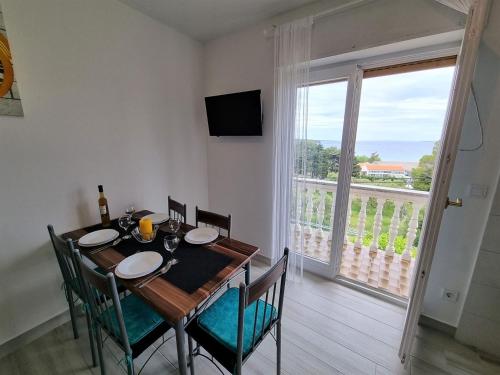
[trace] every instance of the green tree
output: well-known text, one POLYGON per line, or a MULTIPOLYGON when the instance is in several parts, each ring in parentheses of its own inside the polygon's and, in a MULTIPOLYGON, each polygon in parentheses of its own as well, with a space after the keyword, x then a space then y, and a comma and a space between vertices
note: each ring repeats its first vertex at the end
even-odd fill
POLYGON ((377 153, 379 152, 373 152, 368 159, 368 162, 372 163, 377 161, 381 161, 381 158, 379 154, 377 153))
POLYGON ((323 178, 327 177, 329 173, 338 173, 339 169, 340 159, 340 150, 335 147, 328 147, 323 150, 322 155, 322 159, 324 168, 326 173, 323 178))
POLYGON ((319 141, 309 140, 296 140, 296 154, 297 158, 295 166, 295 173, 301 175, 306 175, 307 177, 321 179, 326 179, 330 172, 338 173, 340 158, 340 150, 335 147, 324 148, 319 141))
POLYGON ((381 161, 381 158, 378 152, 372 152, 370 156, 362 155, 360 155, 356 156, 358 163, 367 163, 365 162, 372 163, 377 161, 381 161))
POLYGON ((417 190, 425 191, 429 191, 430 189, 436 156, 440 145, 438 141, 434 145, 433 150, 431 155, 425 155, 420 158, 418 166, 415 168, 413 168, 411 173, 413 182, 413 188, 417 190))

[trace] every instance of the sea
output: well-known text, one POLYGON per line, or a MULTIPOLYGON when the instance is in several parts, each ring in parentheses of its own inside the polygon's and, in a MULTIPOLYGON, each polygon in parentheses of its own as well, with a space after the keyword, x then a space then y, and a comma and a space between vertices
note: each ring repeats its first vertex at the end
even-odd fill
MULTIPOLYGON (((432 152, 435 141, 396 141, 389 140, 385 141, 356 141, 355 155, 364 155, 369 156, 374 152, 378 153, 383 161, 417 162, 424 155, 432 154, 432 152)), ((335 147, 340 148, 341 142, 334 140, 318 140, 325 148, 330 147, 335 147)))

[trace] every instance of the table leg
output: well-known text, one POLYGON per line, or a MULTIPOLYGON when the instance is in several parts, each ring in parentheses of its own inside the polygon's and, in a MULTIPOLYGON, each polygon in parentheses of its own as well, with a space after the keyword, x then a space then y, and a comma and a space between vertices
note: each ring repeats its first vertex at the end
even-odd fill
POLYGON ((178 359, 179 373, 182 375, 187 375, 186 353, 185 352, 185 337, 183 319, 181 319, 175 324, 176 338, 177 349, 178 359))
POLYGON ((250 284, 250 271, 251 265, 250 261, 244 266, 245 270, 245 282, 247 286, 250 284))
MULTIPOLYGON (((191 336, 188 335, 188 354, 189 360, 188 365, 190 368, 190 373, 191 375, 195 375, 194 364, 193 344, 193 340, 191 336)), ((192 314, 188 314, 187 318, 188 322, 192 316, 192 314)), ((196 310, 195 308, 195 314, 196 312, 197 308, 196 310)))

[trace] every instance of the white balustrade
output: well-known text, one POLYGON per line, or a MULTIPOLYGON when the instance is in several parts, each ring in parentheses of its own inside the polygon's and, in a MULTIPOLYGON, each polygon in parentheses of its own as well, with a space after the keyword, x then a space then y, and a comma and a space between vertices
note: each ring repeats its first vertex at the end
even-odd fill
POLYGON ((408 262, 411 261, 411 249, 412 251, 414 241, 416 237, 418 226, 418 218, 421 207, 418 203, 412 203, 412 214, 409 222, 407 235, 406 236, 407 241, 405 250, 402 255, 402 259, 408 262))
POLYGON ((360 213, 359 211, 358 222, 358 226, 357 230, 358 232, 356 241, 354 245, 354 249, 357 250, 361 250, 361 249, 363 245, 364 231, 366 218, 366 208, 369 197, 370 196, 364 195, 363 194, 360 198, 361 202, 360 213))
POLYGON ((317 226, 316 233, 316 241, 318 245, 319 246, 323 240, 324 233, 323 231, 323 227, 325 227, 325 216, 324 214, 325 210, 326 194, 326 190, 320 190, 320 200, 316 210, 317 214, 317 218, 316 222, 317 226))
MULTIPOLYGON (((411 216, 408 221, 408 229, 405 234, 406 240, 406 246, 401 256, 402 260, 411 261, 411 254, 418 229, 418 219, 419 211, 426 205, 428 198, 428 192, 363 185, 351 184, 346 221, 345 246, 349 246, 348 230, 353 212, 351 210, 352 200, 358 198, 362 201, 358 217, 358 223, 355 238, 354 249, 362 249, 364 236, 368 231, 372 231, 373 236, 368 252, 375 254, 379 251, 378 245, 383 229, 383 207, 386 202, 392 202, 395 206, 394 211, 388 231, 388 242, 384 253, 388 257, 394 256, 397 238, 402 222, 408 218, 401 218, 401 212, 403 205, 411 204, 412 210, 411 216), (373 220, 373 229, 367 228, 367 212, 368 202, 376 201, 376 209, 373 220)), ((293 231, 296 236, 304 235, 304 246, 309 249, 308 253, 320 250, 329 252, 332 239, 333 216, 335 211, 335 203, 337 183, 333 181, 306 179, 306 189, 302 193, 305 199, 305 222, 295 222, 293 231), (328 193, 332 193, 332 204, 330 208, 330 220, 327 220, 326 209, 326 198, 328 193), (314 201, 319 194, 319 200, 315 208, 314 201), (313 221, 315 211, 317 215, 313 221)), ((297 208, 297 219, 302 217, 302 206, 297 208)))
POLYGON ((398 232, 400 221, 400 213, 403 202, 397 200, 394 202, 395 206, 389 231, 389 241, 385 252, 385 256, 388 257, 394 256, 395 250, 395 243, 398 232))
POLYGON ((314 189, 308 187, 307 190, 307 202, 305 216, 306 214, 306 223, 307 225, 304 231, 305 236, 308 241, 312 233, 312 227, 313 205, 313 197, 314 189))
POLYGON ((344 247, 345 249, 348 244, 348 230, 350 226, 350 221, 352 214, 352 196, 351 193, 348 199, 348 204, 346 222, 346 228, 344 238, 344 247))
POLYGON ((382 227, 382 212, 385 201, 381 198, 376 198, 376 202, 377 206, 375 215, 374 220, 373 235, 373 239, 370 248, 370 253, 374 253, 378 252, 378 240, 382 227))
POLYGON ((335 199, 336 197, 334 192, 332 190, 332 202, 330 210, 330 228, 328 231, 329 235, 328 236, 328 244, 329 248, 331 247, 333 232, 332 228, 333 226, 333 221, 335 209, 335 199))

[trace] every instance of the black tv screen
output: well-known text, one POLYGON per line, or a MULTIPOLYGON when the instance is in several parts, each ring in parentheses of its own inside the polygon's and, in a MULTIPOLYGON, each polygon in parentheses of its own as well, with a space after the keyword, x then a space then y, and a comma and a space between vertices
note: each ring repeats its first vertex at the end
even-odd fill
POLYGON ((262 136, 261 90, 250 91, 207 97, 206 96, 205 100, 210 136, 262 136))

